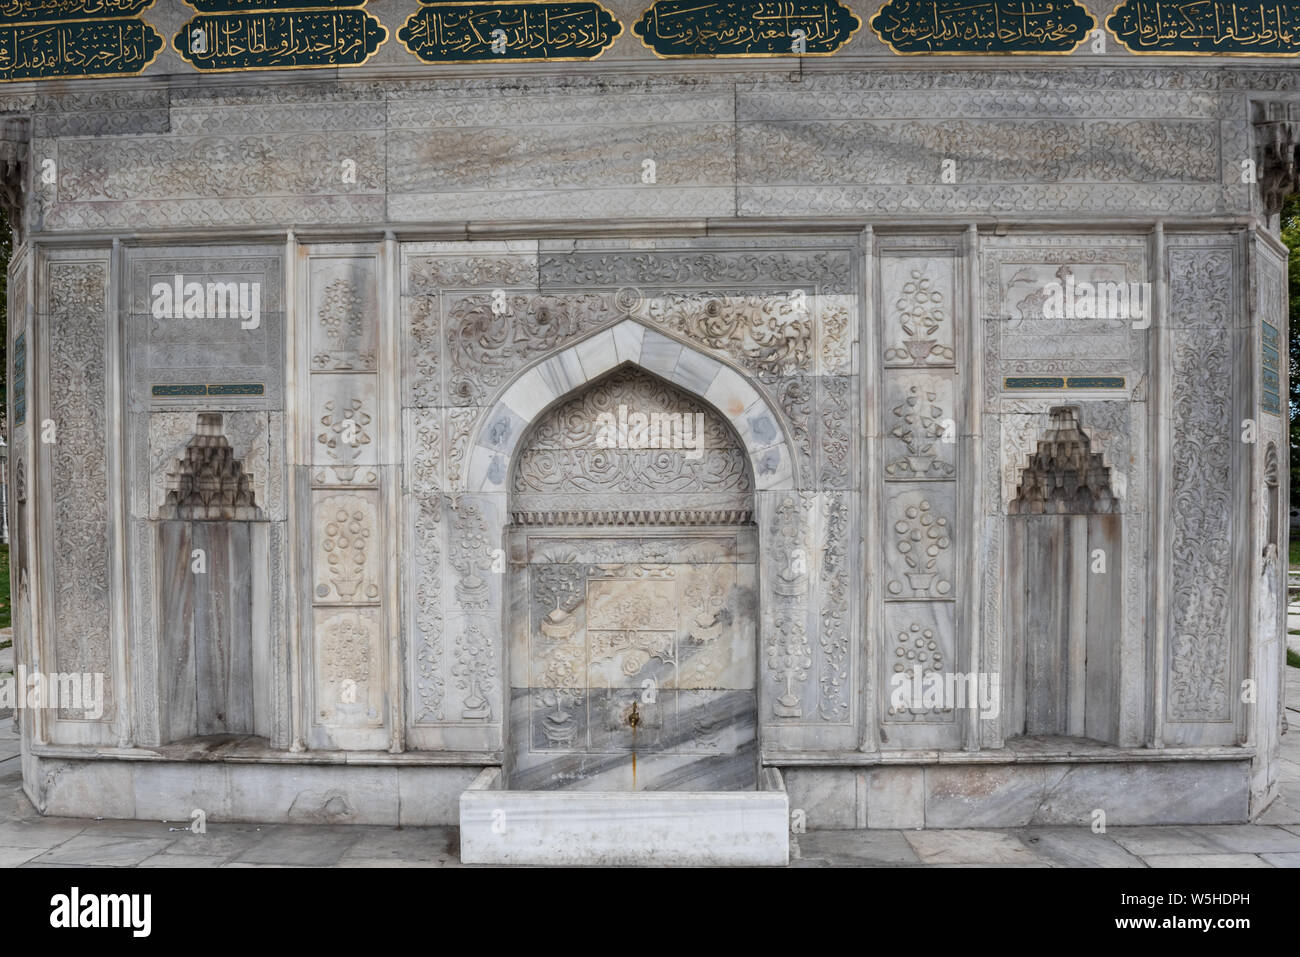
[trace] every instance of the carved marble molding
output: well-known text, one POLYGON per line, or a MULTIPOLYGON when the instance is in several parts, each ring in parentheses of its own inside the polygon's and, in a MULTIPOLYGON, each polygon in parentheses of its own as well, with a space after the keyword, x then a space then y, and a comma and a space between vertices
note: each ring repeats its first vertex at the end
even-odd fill
POLYGON ((476 491, 504 491, 509 485, 508 463, 514 462, 520 440, 543 410, 556 400, 626 364, 634 365, 701 399, 719 412, 738 437, 753 469, 755 489, 789 488, 795 484, 795 462, 787 423, 755 386, 737 371, 688 344, 630 318, 563 348, 516 377, 478 423, 468 453, 467 488, 476 491))

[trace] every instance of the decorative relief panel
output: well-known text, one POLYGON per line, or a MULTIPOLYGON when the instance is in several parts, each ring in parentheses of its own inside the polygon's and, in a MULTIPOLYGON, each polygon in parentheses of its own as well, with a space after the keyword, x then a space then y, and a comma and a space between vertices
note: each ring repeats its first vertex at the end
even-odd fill
POLYGON ((413 656, 412 667, 412 724, 417 725, 442 723, 446 720, 446 650, 444 646, 443 591, 443 504, 440 497, 408 499, 410 534, 407 539, 414 565, 407 579, 412 592, 406 597, 411 616, 413 656))
MULTIPOLYGON (((107 433, 106 324, 107 263, 96 261, 52 261, 46 269, 49 334, 49 399, 58 441, 48 446, 48 467, 59 492, 53 497, 52 588, 53 659, 58 672, 96 673, 104 675, 104 708, 99 720, 110 721, 114 717, 116 696, 109 625, 112 619, 109 576, 108 480, 105 446, 107 433)), ((59 718, 87 718, 81 710, 59 708, 59 718)))
POLYGON ((885 685, 883 723, 888 724, 956 724, 957 716, 950 702, 933 694, 925 695, 926 687, 942 686, 946 676, 962 670, 956 658, 954 604, 939 602, 916 603, 900 602, 886 605, 884 639, 881 645, 882 680, 885 685))
POLYGON ((957 474, 956 458, 957 442, 956 410, 953 381, 949 375, 890 374, 885 375, 883 427, 884 475, 890 479, 955 479, 957 474))
POLYGON ((1152 290, 1146 263, 1145 240, 1089 242, 1087 237, 1038 236, 1031 240, 987 240, 982 256, 982 307, 985 320, 997 319, 988 332, 998 340, 987 342, 1001 361, 986 363, 986 374, 992 377, 1096 376, 1128 375, 1134 382, 1146 368, 1147 337, 1153 314, 1152 290))
POLYGON ((313 521, 315 548, 313 601, 319 604, 334 603, 365 603, 378 601, 381 593, 380 554, 381 543, 378 533, 378 501, 375 492, 359 492, 324 494, 316 492, 313 503, 313 521))
POLYGON ((1172 248, 1168 252, 1172 331, 1173 417, 1172 461, 1173 481, 1170 606, 1168 716, 1171 721, 1224 721, 1230 718, 1234 695, 1231 655, 1236 628, 1232 610, 1234 571, 1232 541, 1234 507, 1231 479, 1238 435, 1229 383, 1235 382, 1231 328, 1235 312, 1232 303, 1233 249, 1219 248, 1172 248))
POLYGON ((376 367, 376 337, 378 322, 378 297, 375 260, 352 257, 334 259, 315 255, 310 260, 308 312, 311 320, 312 371, 374 371, 376 367))
POLYGON ((888 256, 881 259, 881 306, 884 322, 884 358, 886 366, 922 367, 951 365, 955 362, 954 295, 954 267, 951 259, 888 256))
POLYGON ((334 728, 377 728, 383 726, 385 656, 380 609, 364 607, 316 607, 313 612, 317 683, 315 699, 317 720, 334 728))
POLYGON ((888 598, 948 598, 953 596, 955 584, 955 559, 954 538, 955 493, 951 483, 912 488, 902 485, 889 485, 886 494, 886 511, 887 527, 883 530, 885 539, 886 592, 888 598))
POLYGON ((574 398, 555 407, 534 426, 526 447, 515 455, 512 510, 516 521, 529 522, 534 515, 615 509, 678 510, 694 507, 751 511, 754 482, 743 445, 716 411, 671 385, 637 369, 620 369, 574 398), (636 502, 628 503, 628 493, 636 493, 636 502))
POLYGON ((379 426, 375 377, 341 374, 316 374, 311 377, 312 418, 313 436, 312 447, 313 481, 317 484, 372 485, 378 482, 378 463, 377 440, 379 426))

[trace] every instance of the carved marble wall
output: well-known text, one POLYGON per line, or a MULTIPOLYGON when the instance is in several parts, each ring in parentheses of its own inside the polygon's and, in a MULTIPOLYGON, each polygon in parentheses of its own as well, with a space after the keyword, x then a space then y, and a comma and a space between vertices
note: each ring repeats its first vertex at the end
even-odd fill
POLYGON ((1076 66, 938 71, 822 64, 812 74, 751 62, 750 69, 719 74, 574 72, 563 77, 383 78, 234 88, 180 78, 144 88, 81 89, 14 105, 33 112, 32 167, 57 171, 52 182, 36 181, 28 217, 38 231, 437 222, 508 220, 808 216, 896 213, 1009 214, 1213 215, 1251 212, 1253 187, 1240 177, 1241 161, 1253 158, 1247 94, 1268 91, 1284 97, 1298 90, 1291 72, 1230 67, 1076 66))

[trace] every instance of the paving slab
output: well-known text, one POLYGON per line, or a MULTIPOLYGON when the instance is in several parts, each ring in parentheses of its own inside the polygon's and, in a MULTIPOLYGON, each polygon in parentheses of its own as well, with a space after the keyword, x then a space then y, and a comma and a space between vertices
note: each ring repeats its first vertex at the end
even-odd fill
POLYGON ((370 827, 365 829, 339 859, 342 866, 356 860, 371 860, 394 864, 403 863, 421 864, 426 866, 445 865, 450 861, 458 861, 458 842, 455 827, 401 828, 370 827))
POLYGON ((916 852, 922 863, 929 865, 971 863, 995 864, 1032 863, 1037 860, 1014 833, 1002 831, 956 829, 952 830, 905 831, 905 838, 916 852))
POLYGON ((342 857, 360 837, 364 827, 343 825, 327 826, 293 825, 276 825, 268 830, 266 837, 251 848, 239 854, 233 863, 256 864, 277 864, 290 866, 327 867, 337 865, 342 857))
POLYGON ((1289 832, 1280 827, 1245 824, 1241 825, 1216 825, 1196 827, 1197 836, 1207 839, 1223 850, 1231 852, 1257 853, 1300 853, 1300 836, 1289 832))
POLYGON ((1268 863, 1277 868, 1300 868, 1300 853, 1283 853, 1279 854, 1271 853, 1264 853, 1259 856, 1268 863))
POLYGON ((1112 827, 1106 833, 1118 844, 1131 853, 1145 859, 1151 855, 1177 854, 1222 853, 1224 849, 1199 833, 1200 827, 1184 826, 1142 826, 1138 827, 1112 827))
POLYGON ((1194 868, 1198 869, 1213 868, 1267 868, 1273 866, 1254 855, 1248 854, 1169 854, 1165 855, 1154 855, 1144 858, 1150 868, 1194 868))
POLYGON ((164 849, 170 842, 165 840, 83 834, 72 838, 47 851, 34 860, 39 863, 76 864, 86 866, 133 866, 164 849))
POLYGON ((874 830, 827 830, 791 835, 791 855, 801 860, 823 860, 843 866, 920 865, 920 858, 900 831, 874 830))
POLYGON ((1140 868, 1145 866, 1141 859, 1132 854, 1106 834, 1094 833, 1090 827, 1048 827, 1026 828, 1019 832, 1020 839, 1033 855, 1058 867, 1095 867, 1140 868))

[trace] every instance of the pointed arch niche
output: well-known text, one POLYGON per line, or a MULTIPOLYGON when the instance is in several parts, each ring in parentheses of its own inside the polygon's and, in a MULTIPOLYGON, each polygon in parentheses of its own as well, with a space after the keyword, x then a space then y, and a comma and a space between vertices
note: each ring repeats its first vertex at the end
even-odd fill
POLYGON ((1070 736, 1115 743, 1118 737, 1119 637, 1122 633, 1122 518, 1107 466, 1081 426, 1078 407, 1055 407, 1049 411, 1049 424, 1019 476, 1016 495, 1008 505, 1007 635, 1011 652, 1004 678, 1007 736, 1070 736))
POLYGON ((470 493, 502 493, 509 568, 504 620, 508 707, 506 770, 511 789, 751 789, 756 785, 759 762, 759 516, 773 496, 787 497, 795 479, 784 425, 762 395, 734 369, 632 319, 578 343, 521 374, 481 422, 466 473, 470 493))

